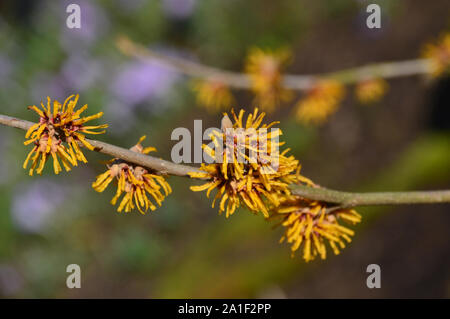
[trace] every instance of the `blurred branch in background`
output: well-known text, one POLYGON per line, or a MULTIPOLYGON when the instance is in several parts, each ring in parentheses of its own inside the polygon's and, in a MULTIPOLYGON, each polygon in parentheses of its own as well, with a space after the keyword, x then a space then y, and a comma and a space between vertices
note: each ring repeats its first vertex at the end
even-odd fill
MULTIPOLYGON (((318 187, 314 188, 300 185, 291 186, 294 194, 308 199, 321 201, 332 204, 337 204, 341 207, 348 207, 392 204, 445 203, 450 202, 450 190, 439 191, 391 192, 365 193, 355 193, 336 191, 318 187)), ((187 176, 191 172, 200 172, 197 168, 178 164, 168 161, 139 153, 130 150, 106 143, 89 139, 87 140, 95 147, 95 151, 102 153, 136 164, 156 170, 161 174, 165 174, 181 176, 187 176)), ((29 129, 34 123, 4 115, 0 115, 0 124, 25 130, 29 129)))
MULTIPOLYGON (((337 80, 343 84, 350 84, 376 77, 388 79, 389 78, 404 77, 421 74, 426 74, 430 73, 430 59, 416 59, 393 62, 386 62, 370 64, 364 66, 327 73, 311 75, 297 75, 287 74, 283 75, 283 87, 295 90, 308 90, 314 88, 318 80, 327 79, 337 80)), ((139 44, 133 42, 125 36, 122 36, 117 39, 117 47, 126 55, 141 59, 153 59, 173 67, 181 73, 196 78, 213 79, 236 89, 250 89, 252 86, 251 80, 247 74, 228 71, 208 66, 179 57, 168 56, 149 49, 139 44)))

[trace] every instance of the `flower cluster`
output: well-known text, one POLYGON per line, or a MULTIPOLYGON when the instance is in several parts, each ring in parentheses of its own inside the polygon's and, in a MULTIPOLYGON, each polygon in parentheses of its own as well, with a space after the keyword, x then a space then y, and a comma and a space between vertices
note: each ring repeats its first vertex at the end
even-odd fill
POLYGON ((193 89, 196 93, 197 99, 197 103, 205 107, 208 111, 215 112, 229 108, 233 104, 234 100, 233 96, 228 86, 219 80, 212 79, 207 81, 200 80, 196 80, 193 84, 193 89))
POLYGON ((39 122, 31 126, 26 133, 25 138, 28 140, 23 143, 26 145, 33 144, 33 148, 29 153, 23 165, 26 170, 31 160, 31 167, 29 170, 29 176, 33 175, 34 171, 41 175, 46 162, 51 156, 53 159, 53 167, 56 174, 62 171, 58 158, 59 157, 66 171, 71 171, 71 166, 77 166, 78 161, 86 163, 87 161, 79 146, 80 143, 90 150, 95 149, 86 139, 84 134, 101 134, 106 131, 94 131, 97 129, 102 129, 107 128, 107 124, 94 126, 84 126, 88 121, 100 118, 104 114, 101 112, 91 116, 81 117, 81 114, 88 108, 87 104, 75 111, 75 109, 79 96, 70 95, 62 105, 54 99, 53 104, 48 96, 46 107, 41 101, 41 108, 35 105, 28 107, 39 115, 39 122))
POLYGON ((210 136, 212 141, 211 145, 203 145, 204 152, 216 161, 211 164, 202 164, 200 171, 190 173, 191 178, 206 179, 205 184, 190 187, 194 191, 205 191, 208 198, 213 190, 217 190, 212 206, 219 200, 219 214, 225 212, 226 217, 232 215, 241 205, 256 213, 261 212, 267 219, 282 218, 281 223, 286 229, 281 241, 287 241, 291 246, 292 256, 302 245, 303 249, 303 258, 307 261, 313 260, 317 256, 325 260, 327 242, 335 254, 339 253, 351 239, 353 231, 339 224, 341 220, 355 224, 361 221, 361 216, 355 211, 351 209, 337 209, 329 207, 326 203, 307 199, 292 195, 289 186, 293 184, 301 184, 312 187, 317 187, 312 181, 301 175, 299 162, 292 156, 287 156, 288 148, 280 153, 274 152, 270 145, 278 147, 284 144, 278 141, 278 137, 282 134, 280 130, 266 130, 279 123, 262 124, 264 113, 259 113, 257 109, 249 115, 244 123, 244 110, 242 109, 237 116, 232 109, 233 122, 225 112, 223 119, 221 131, 214 131, 210 136), (242 157, 247 161, 239 161, 242 157), (248 155, 253 151, 253 156, 248 155), (273 165, 277 160, 277 166, 273 165))
MULTIPOLYGON (((111 201, 112 206, 116 204, 120 197, 124 194, 117 210, 119 212, 131 212, 135 207, 144 215, 149 209, 155 210, 156 206, 148 197, 152 198, 157 205, 161 206, 162 202, 172 191, 170 186, 163 176, 158 175, 153 171, 124 161, 116 158, 107 163, 108 170, 102 174, 98 176, 92 187, 98 192, 103 192, 113 180, 117 180, 117 190, 115 195, 111 201), (160 191, 163 190, 165 195, 160 191)), ((129 150, 143 154, 147 154, 157 150, 153 147, 144 147, 140 144, 147 137, 143 136, 136 145, 129 150)))
POLYGON ((388 88, 388 84, 384 79, 380 78, 372 78, 360 82, 356 84, 355 91, 355 95, 359 102, 365 104, 373 103, 380 100, 386 92, 388 88))
MULTIPOLYGON (((231 109, 231 118, 225 112, 221 125, 221 130, 215 130, 210 134, 211 144, 201 146, 212 164, 202 164, 199 171, 189 173, 190 177, 205 180, 204 184, 190 187, 194 191, 206 191, 207 198, 216 189, 212 208, 218 200, 219 214, 224 212, 227 218, 242 206, 256 214, 261 213, 266 218, 282 218, 281 224, 287 229, 279 242, 286 241, 291 245, 292 255, 303 246, 303 258, 307 261, 313 260, 317 256, 326 259, 326 242, 336 255, 351 239, 353 231, 339 224, 341 220, 355 224, 361 221, 361 216, 353 210, 329 207, 326 203, 307 199, 292 194, 290 187, 294 184, 301 184, 312 187, 317 187, 312 181, 301 175, 299 162, 293 155, 288 155, 289 149, 279 150, 285 143, 278 141, 283 132, 274 126, 280 123, 263 124, 265 114, 256 108, 244 119, 245 111, 241 109, 238 115, 231 109)), ((103 113, 85 117, 80 116, 87 108, 87 104, 75 111, 78 96, 71 95, 62 104, 49 98, 45 107, 41 102, 41 108, 34 105, 29 107, 39 115, 39 122, 31 126, 26 133, 26 145, 35 143, 24 164, 25 169, 31 159, 30 176, 35 171, 41 175, 48 157, 53 157, 53 164, 56 175, 62 170, 58 156, 68 172, 78 161, 87 162, 80 148, 80 144, 91 150, 95 149, 83 134, 100 134, 105 132, 95 130, 106 128, 107 125, 88 126, 84 125, 88 121, 101 117, 103 113)), ((135 209, 144 214, 149 210, 155 210, 172 191, 166 179, 154 170, 131 163, 119 158, 114 158, 106 163, 107 170, 98 176, 92 184, 93 189, 98 192, 103 192, 114 181, 117 186, 116 192, 111 201, 112 206, 118 203, 117 212, 130 212, 135 209)), ((142 136, 130 150, 140 154, 146 154, 157 150, 153 147, 144 147, 142 143, 146 137, 142 136)), ((328 94, 336 96, 336 92, 328 94)))
POLYGON ((282 84, 283 77, 281 71, 290 59, 290 53, 286 50, 270 51, 266 51, 256 48, 251 51, 246 61, 245 71, 250 78, 252 85, 252 89, 256 96, 255 99, 255 104, 257 105, 267 112, 271 112, 282 103, 290 101, 294 94, 289 90, 285 89, 282 84))
POLYGON ((285 241, 291 245, 291 249, 292 255, 303 246, 303 257, 306 262, 313 260, 316 256, 320 256, 321 259, 325 259, 327 254, 326 243, 327 241, 335 255, 339 254, 341 249, 345 248, 346 243, 351 242, 351 237, 355 232, 339 224, 340 220, 353 224, 361 222, 361 217, 354 209, 330 209, 323 203, 309 200, 294 196, 290 196, 285 198, 281 204, 275 211, 271 217, 276 218, 282 218, 281 225, 287 228, 279 243, 285 241))
POLYGON ((279 122, 261 125, 265 114, 255 109, 253 113, 249 114, 245 123, 243 122, 244 110, 240 111, 238 116, 232 111, 234 124, 225 112, 222 122, 222 129, 210 135, 214 149, 207 145, 203 145, 204 152, 216 161, 211 164, 202 164, 200 172, 189 173, 192 178, 207 179, 206 184, 190 187, 194 191, 206 191, 208 198, 212 190, 217 189, 212 205, 220 198, 219 213, 226 212, 226 217, 230 216, 242 203, 253 212, 262 212, 264 216, 268 218, 270 209, 279 205, 282 197, 290 194, 289 184, 300 181, 310 184, 310 181, 299 174, 300 168, 299 162, 292 156, 286 156, 289 149, 279 152, 280 143, 278 137, 283 133, 278 129, 270 129, 279 122))
POLYGON ((331 115, 336 111, 345 94, 345 89, 340 82, 332 80, 323 80, 318 82, 313 88, 308 91, 306 97, 300 100, 297 104, 297 108, 296 115, 298 120, 303 123, 321 124, 331 115))
POLYGON ((425 46, 423 54, 424 58, 429 59, 431 64, 431 74, 436 77, 446 72, 450 72, 450 34, 448 33, 443 35, 439 41, 435 44, 429 44, 425 46))

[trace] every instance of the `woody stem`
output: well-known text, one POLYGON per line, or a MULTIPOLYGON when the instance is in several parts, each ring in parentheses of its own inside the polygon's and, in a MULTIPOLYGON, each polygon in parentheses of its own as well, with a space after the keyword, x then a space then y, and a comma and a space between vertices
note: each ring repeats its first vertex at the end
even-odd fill
MULTIPOLYGON (((411 76, 415 75, 426 74, 430 72, 430 61, 427 59, 417 59, 413 60, 373 63, 362 66, 328 73, 307 75, 299 75, 287 74, 283 75, 283 87, 294 90, 307 90, 313 88, 318 80, 325 79, 334 79, 339 81, 344 84, 352 84, 369 78, 378 77, 386 79, 391 78, 411 76)), ((151 59, 160 62, 174 68, 179 72, 188 76, 203 79, 213 79, 236 89, 250 89, 252 85, 251 81, 247 74, 225 70, 209 66, 178 57, 168 56, 152 50, 133 42, 126 37, 122 36, 117 39, 117 47, 125 54, 142 60, 151 59)))
POLYGON ((377 192, 359 193, 338 191, 319 187, 319 188, 308 187, 301 185, 293 185, 291 188, 293 194, 310 199, 321 201, 338 205, 342 207, 368 206, 375 205, 389 205, 412 204, 448 203, 450 203, 450 190, 426 191, 394 192, 377 192))
MULTIPOLYGON (((341 207, 353 207, 358 206, 381 205, 418 204, 445 203, 450 203, 450 190, 422 191, 400 192, 385 192, 363 193, 344 192, 318 187, 309 187, 301 185, 291 185, 292 193, 308 199, 321 201, 337 205, 341 207)), ((188 172, 199 172, 198 168, 190 166, 178 164, 151 156, 131 151, 131 150, 96 140, 87 139, 91 145, 95 146, 95 151, 145 167, 158 171, 161 174, 166 174, 180 176, 188 176, 188 172)), ((33 123, 28 121, 4 115, 0 115, 0 124, 25 130, 29 129, 33 123)))

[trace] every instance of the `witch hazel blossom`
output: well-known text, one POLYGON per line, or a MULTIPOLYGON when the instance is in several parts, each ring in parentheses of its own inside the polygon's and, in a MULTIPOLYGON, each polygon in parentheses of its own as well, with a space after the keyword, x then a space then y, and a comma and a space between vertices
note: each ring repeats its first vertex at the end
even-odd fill
POLYGON ((88 149, 93 151, 94 147, 85 139, 85 134, 104 134, 105 130, 98 131, 96 130, 108 128, 108 124, 89 126, 84 125, 89 121, 103 117, 103 111, 91 116, 83 117, 80 115, 88 108, 87 104, 75 111, 79 96, 71 95, 62 104, 55 99, 52 104, 50 97, 47 97, 47 106, 41 102, 40 108, 35 105, 27 107, 39 114, 39 121, 30 127, 26 133, 24 145, 28 145, 33 144, 33 147, 29 153, 23 165, 25 170, 31 161, 31 166, 29 170, 29 175, 32 176, 34 172, 41 174, 48 159, 53 157, 53 166, 55 174, 59 174, 63 170, 58 159, 60 159, 66 171, 70 171, 72 166, 77 166, 79 161, 86 163, 88 162, 80 148, 79 143, 88 149))
POLYGON ((283 87, 282 83, 283 79, 283 75, 282 72, 284 68, 290 61, 291 57, 291 53, 285 49, 273 50, 264 50, 257 48, 253 48, 250 52, 247 58, 245 68, 245 72, 251 80, 251 88, 255 95, 254 104, 259 106, 265 111, 272 112, 281 105, 286 102, 289 102, 293 97, 293 92, 283 87))
MULTIPOLYGON (((237 142, 240 138, 234 135, 230 137, 231 127, 241 132, 248 130, 253 132, 261 129, 265 130, 279 123, 261 124, 266 113, 258 113, 258 108, 248 115, 244 123, 244 109, 237 116, 232 110, 233 123, 225 112, 222 122, 222 130, 211 135, 215 150, 207 145, 203 145, 204 152, 212 158, 219 156, 223 159, 208 165, 202 164, 200 169, 202 172, 189 173, 192 178, 206 179, 208 181, 202 185, 190 187, 194 191, 205 191, 208 198, 213 190, 217 190, 212 204, 212 208, 219 199, 219 213, 225 212, 226 217, 230 217, 241 204, 255 213, 261 212, 267 219, 271 208, 279 205, 281 196, 290 195, 289 184, 298 181, 309 181, 299 175, 300 167, 299 162, 292 156, 287 156, 289 148, 278 154, 278 147, 284 144, 276 139, 276 154, 271 153, 272 147, 262 146, 253 134, 245 135, 242 144, 237 142), (276 171, 270 166, 275 157, 278 164, 276 171), (250 151, 256 154, 251 160, 248 155, 250 151), (221 152, 216 151, 221 148, 226 150, 221 152), (247 159, 239 162, 238 158, 247 159), (229 147, 229 143, 233 143, 233 147, 229 147)), ((266 139, 272 143, 271 139, 266 139)))
POLYGON ((284 235, 280 238, 280 243, 285 242, 291 245, 291 253, 293 257, 297 250, 303 249, 303 259, 307 262, 311 261, 318 257, 325 260, 327 256, 327 243, 336 256, 342 249, 346 247, 346 244, 351 242, 351 238, 354 234, 354 231, 342 225, 341 221, 352 224, 356 224, 360 222, 362 218, 354 209, 341 208, 330 210, 327 204, 316 201, 309 200, 295 196, 286 196, 272 214, 270 218, 277 219, 281 219, 281 224, 285 229, 284 235))
MULTIPOLYGON (((163 201, 172 191, 170 186, 163 176, 158 175, 155 171, 115 158, 107 162, 107 171, 97 177, 96 181, 92 185, 95 191, 102 192, 109 186, 111 182, 116 181, 117 186, 117 190, 115 195, 111 201, 111 205, 116 205, 119 199, 122 198, 118 207, 117 212, 125 211, 127 214, 136 208, 144 215, 149 209, 153 211, 156 210, 156 205, 161 206, 163 201)), ((142 136, 136 145, 129 149, 132 151, 143 154, 147 154, 157 149, 153 147, 143 147, 141 143, 145 140, 146 136, 142 136)))
POLYGON ((194 135, 192 140, 191 133, 187 128, 181 127, 174 129, 171 136, 172 140, 179 141, 172 147, 171 156, 172 163, 196 163, 201 164, 222 163, 226 160, 229 163, 261 163, 265 164, 262 169, 267 174, 272 174, 278 170, 280 157, 279 146, 284 143, 279 143, 279 138, 282 134, 281 129, 272 127, 279 122, 274 122, 271 126, 253 127, 233 127, 227 114, 222 118, 222 128, 209 128, 202 132, 202 120, 194 120, 194 135), (201 144, 205 141, 212 141, 207 144, 201 144), (227 153, 227 157, 222 155, 227 153))

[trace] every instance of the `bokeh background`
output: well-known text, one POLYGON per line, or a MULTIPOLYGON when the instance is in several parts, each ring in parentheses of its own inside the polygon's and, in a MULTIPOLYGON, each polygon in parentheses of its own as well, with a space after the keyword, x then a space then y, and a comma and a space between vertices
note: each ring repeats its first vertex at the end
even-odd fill
MULTIPOLYGON (((300 257, 290 258, 289 246, 277 244, 283 229, 273 229, 270 223, 242 209, 227 220, 211 208, 203 193, 192 193, 185 178, 169 177, 174 191, 157 211, 146 214, 120 214, 108 203, 113 195, 112 187, 102 194, 95 193, 89 185, 104 168, 100 161, 108 159, 102 154, 88 154, 89 164, 55 177, 48 168, 42 177, 29 177, 21 167, 28 148, 23 146, 24 131, 0 126, 0 297, 87 298, 107 297, 144 298, 244 297, 291 298, 450 297, 450 207, 446 205, 360 208, 364 220, 357 229, 353 242, 338 256, 306 264, 300 257), (380 264, 382 272, 382 289, 366 288, 366 266, 372 263, 380 264), (66 288, 66 266, 74 262, 82 268, 82 289, 66 288)), ((320 73, 381 61, 413 59, 419 56, 423 45, 450 27, 450 2, 446 0, 373 1, 382 6, 382 29, 370 30, 365 27, 365 1, 177 0, 48 1, 38 0, 4 1, 0 3, 0 113, 34 121, 35 115, 25 107, 39 102, 48 96, 60 100, 73 93, 80 93, 80 103, 89 103, 89 113, 105 111, 104 121, 111 127, 98 139, 125 147, 132 145, 145 133, 150 144, 157 147, 159 156, 168 159, 174 142, 170 140, 171 131, 177 127, 193 128, 193 119, 204 119, 204 127, 219 126, 220 115, 212 115, 197 106, 187 78, 168 67, 153 61, 139 61, 121 54, 114 43, 119 33, 155 50, 239 72, 250 46, 272 47, 287 46, 293 50, 294 62, 288 69, 289 73, 320 73), (65 24, 68 3, 78 3, 82 10, 82 29, 68 29, 65 24)), ((285 106, 269 116, 270 121, 280 119, 285 139, 303 166, 303 174, 322 185, 342 190, 365 191, 385 191, 450 188, 450 78, 433 80, 415 76, 391 80, 388 95, 374 106, 359 106, 350 93, 337 113, 322 127, 306 127, 294 122, 291 106, 285 106)), ((237 106, 248 109, 253 98, 249 92, 242 91, 237 94, 237 106)))

